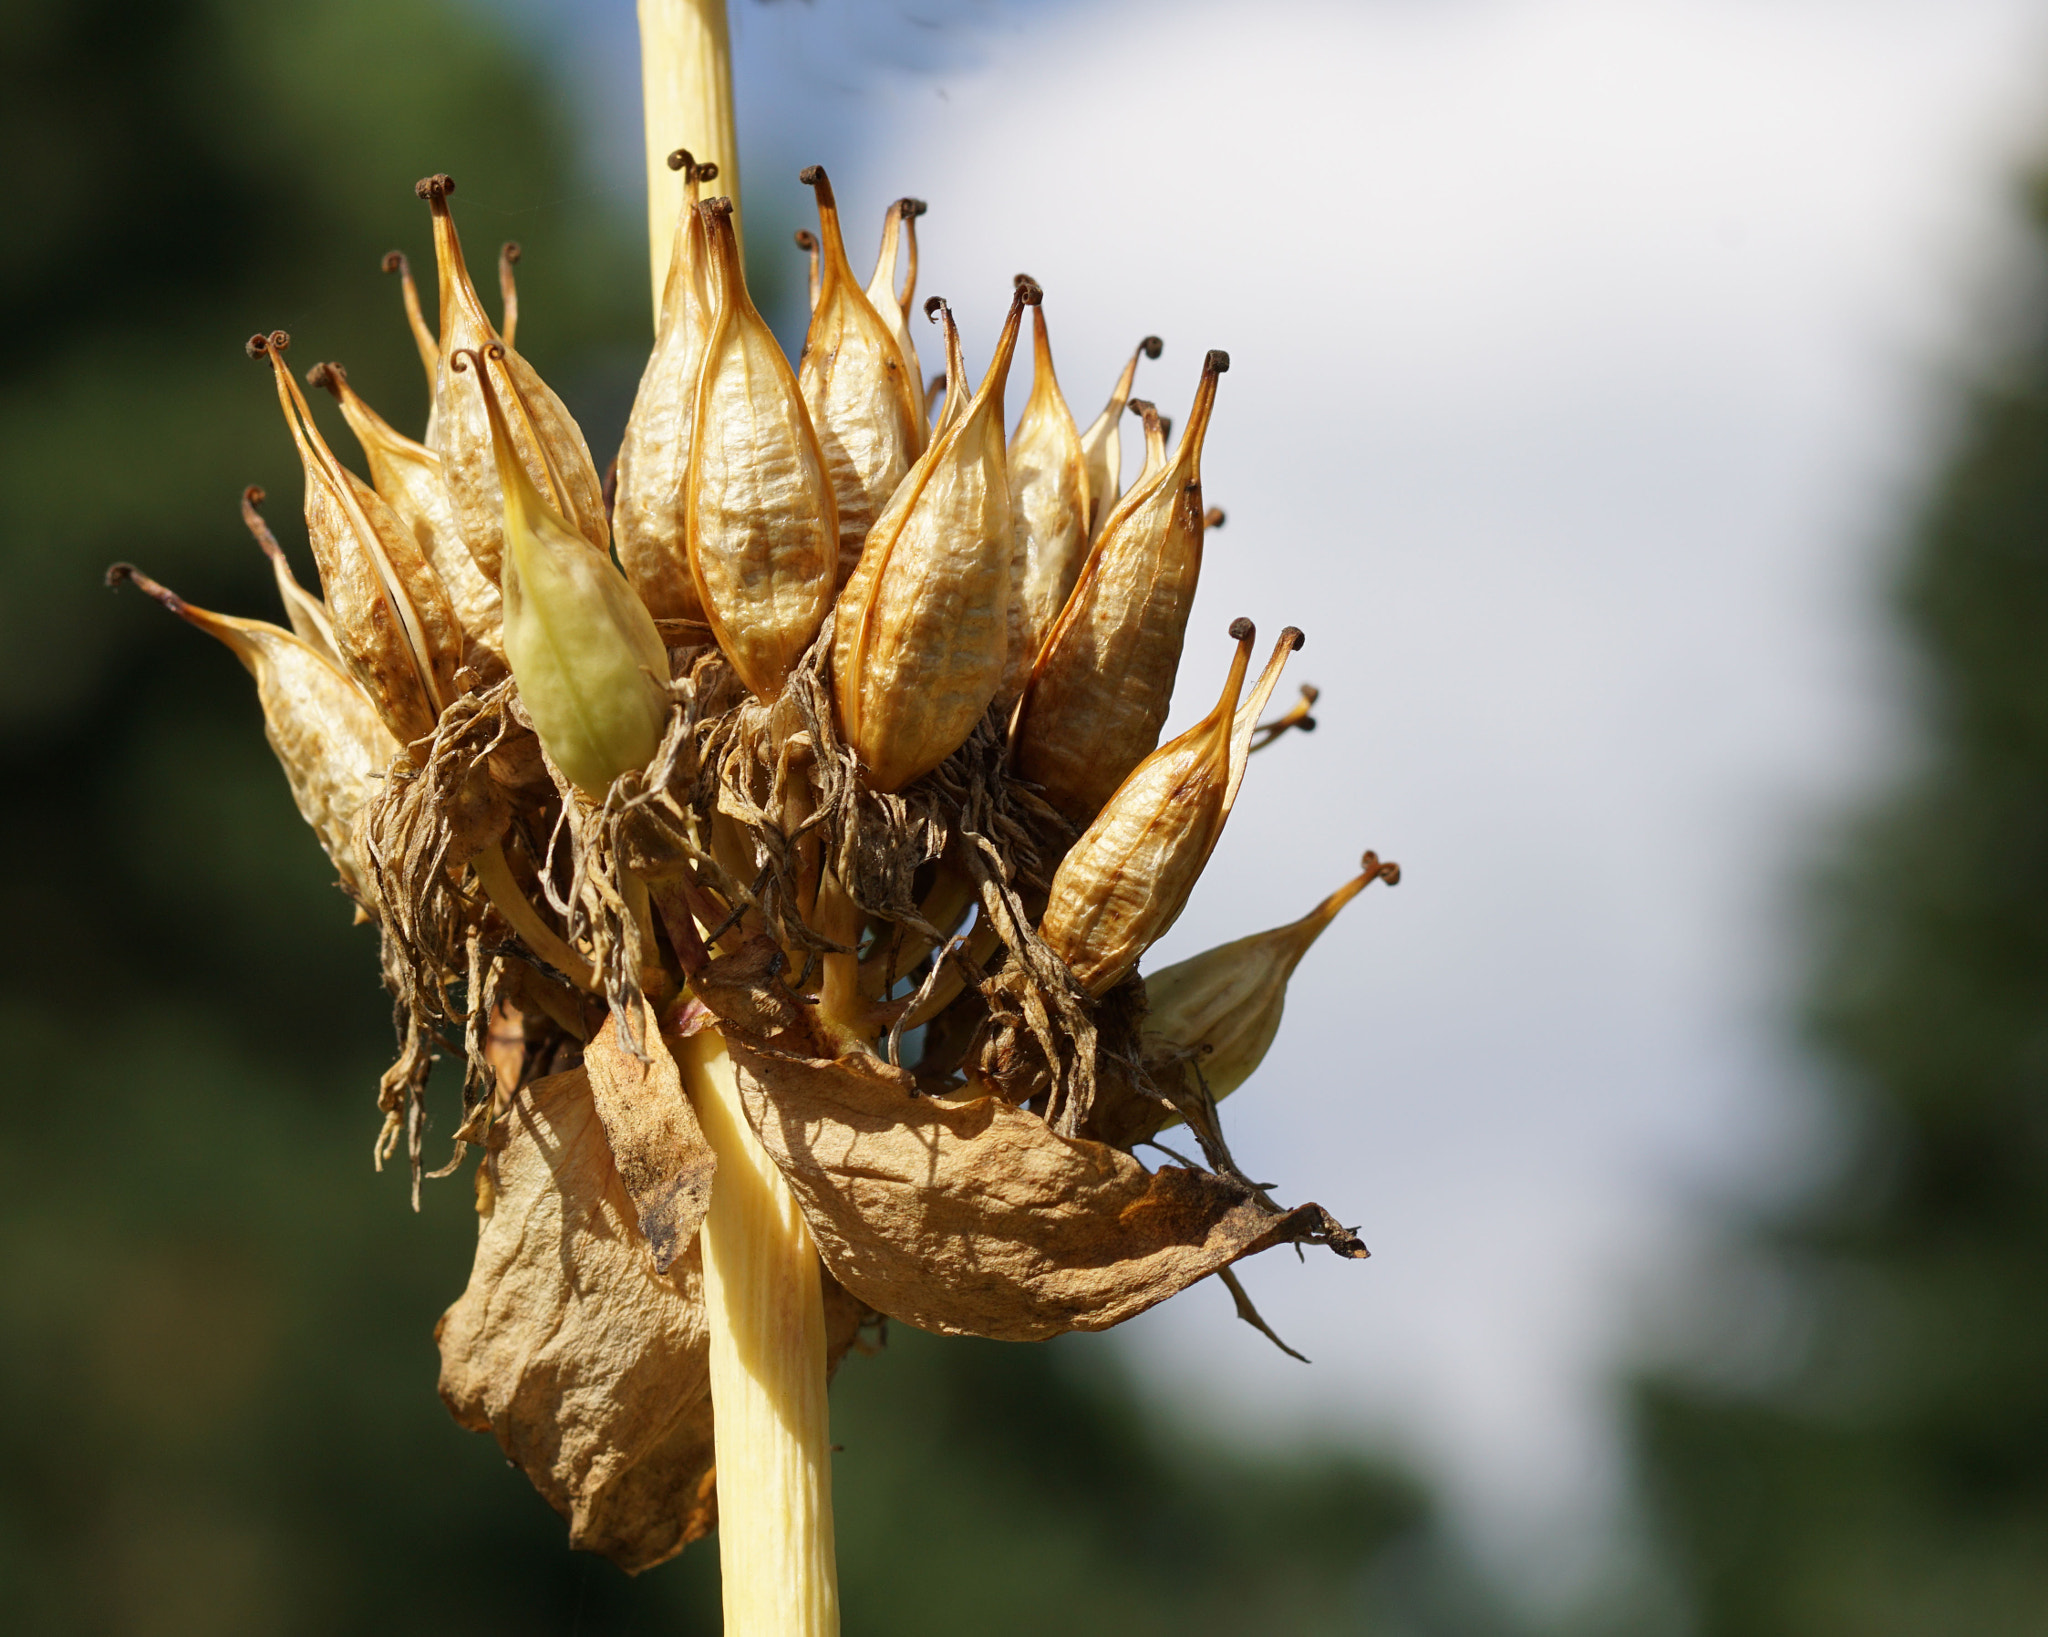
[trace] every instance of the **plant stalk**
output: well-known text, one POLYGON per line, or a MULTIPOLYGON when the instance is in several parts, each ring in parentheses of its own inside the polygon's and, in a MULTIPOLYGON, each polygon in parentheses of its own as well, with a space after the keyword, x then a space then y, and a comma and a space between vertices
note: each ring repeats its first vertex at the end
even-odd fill
POLYGON ((739 172, 725 0, 637 0, 641 40, 653 309, 657 327, 677 216, 685 197, 685 177, 667 167, 667 156, 679 148, 687 148, 698 162, 714 161, 720 169, 706 196, 726 195, 734 200, 734 232, 741 230, 739 172))
POLYGON ((709 1211, 701 1231, 710 1352, 725 1637, 838 1637, 839 1622, 831 1499, 825 1332, 818 1256, 795 1200, 746 1119, 726 1043, 715 1030, 706 1030, 676 1042, 677 1059, 701 1126, 718 1159, 709 1211))

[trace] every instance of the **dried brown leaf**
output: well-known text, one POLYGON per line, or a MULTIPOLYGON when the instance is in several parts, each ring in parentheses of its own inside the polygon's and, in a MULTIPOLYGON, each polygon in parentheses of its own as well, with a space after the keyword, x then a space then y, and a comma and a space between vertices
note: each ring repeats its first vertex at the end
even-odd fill
MULTIPOLYGON (((583 1069, 528 1084, 491 1135, 479 1185, 480 1236, 469 1287, 438 1324, 442 1397, 463 1427, 490 1434, 569 1524, 571 1545, 604 1555, 632 1574, 662 1563, 716 1526, 707 1324, 699 1248, 693 1241, 665 1274, 657 1273, 635 1222, 634 1203, 612 1160, 583 1069)), ((869 1313, 829 1277, 823 1280, 829 1364, 843 1357, 869 1313)))
POLYGON ((665 1274, 690 1245, 708 1209, 717 1161, 685 1093, 676 1061, 654 1030, 650 1012, 639 1030, 646 1055, 643 1060, 622 1040, 617 1016, 609 1016, 586 1049, 584 1062, 592 1097, 622 1181, 634 1203, 640 1232, 647 1239, 656 1270, 665 1274))
POLYGON ((443 1398, 461 1425, 490 1433, 569 1523, 571 1545, 602 1553, 632 1573, 665 1560, 713 1528, 712 1424, 701 1266, 694 1244, 664 1275, 656 1272, 635 1226, 635 1206, 612 1160, 584 1070, 576 1070, 529 1085, 493 1135, 487 1160, 490 1203, 482 1213, 476 1260, 468 1287, 437 1326, 443 1398))
POLYGON ((856 1297, 881 1312, 934 1331, 1022 1341, 1117 1325, 1238 1259, 1280 1243, 1316 1241, 1357 1257, 1366 1249, 1314 1204, 1278 1212, 1240 1181, 1178 1166, 1149 1172, 1132 1156, 1099 1143, 1058 1137, 1040 1118, 993 1095, 947 1098, 918 1095, 912 1075, 860 1054, 834 1061, 783 1056, 728 1036, 749 1118, 793 1190, 829 1271, 856 1297))

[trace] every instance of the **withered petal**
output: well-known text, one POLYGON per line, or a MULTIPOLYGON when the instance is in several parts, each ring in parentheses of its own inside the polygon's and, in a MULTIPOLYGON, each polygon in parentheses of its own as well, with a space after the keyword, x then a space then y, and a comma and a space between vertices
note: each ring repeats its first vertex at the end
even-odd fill
POLYGON ((1034 1341, 1071 1330, 1102 1330, 1129 1319, 1225 1266, 1277 1244, 1313 1240, 1360 1258, 1366 1248, 1314 1204, 1276 1211, 1244 1185, 1221 1175, 1171 1166, 1150 1173, 1130 1155, 1101 1143, 1059 1137, 1040 1118, 992 1094, 958 1099, 918 1095, 912 1075, 860 1054, 832 1061, 781 1055, 727 1036, 749 1118, 795 1194, 827 1268, 851 1294, 880 1312, 935 1332, 1034 1341))

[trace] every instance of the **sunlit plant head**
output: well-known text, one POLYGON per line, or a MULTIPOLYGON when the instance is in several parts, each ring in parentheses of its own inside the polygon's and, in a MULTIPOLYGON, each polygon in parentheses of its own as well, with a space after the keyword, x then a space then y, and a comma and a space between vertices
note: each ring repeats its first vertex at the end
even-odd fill
POLYGON ((749 296, 740 244, 722 15, 715 6, 646 3, 656 334, 620 449, 600 467, 571 412, 516 349, 515 249, 502 256, 495 324, 465 261, 450 176, 422 180, 439 277, 431 318, 398 254, 391 256, 433 398, 418 441, 384 421, 331 362, 307 376, 338 399, 370 475, 351 472, 320 433, 280 331, 253 338, 300 456, 319 597, 296 580, 249 494, 242 511, 273 562, 290 628, 196 610, 130 568, 115 571, 228 644, 255 675, 273 748, 361 918, 376 925, 402 1041, 381 1086, 380 1159, 405 1145, 416 1191, 425 1172, 425 1086, 437 1052, 464 1065, 451 1171, 474 1144, 480 1236, 471 1285, 441 1321, 442 1393, 463 1424, 491 1432, 570 1523, 571 1540, 639 1571, 719 1526, 730 1632, 836 1630, 825 1384, 831 1368, 880 1319, 1018 1341, 1111 1326, 1214 1274, 1257 1323, 1230 1265, 1276 1243, 1365 1248, 1317 1205, 1283 1209, 1230 1158, 1215 1103, 1253 1074, 1278 1028, 1288 974, 1345 901, 1395 869, 1377 861, 1306 917, 1146 977, 1142 963, 1196 890, 1256 750, 1313 721, 1303 706, 1259 722, 1303 633, 1289 627, 1260 667, 1250 620, 1195 634, 1207 715, 1162 745, 1210 530, 1200 465, 1229 357, 1211 350, 1177 442, 1133 385, 1156 336, 1114 365, 1106 406, 1082 428, 1054 374, 1052 296, 1020 272, 986 372, 970 379, 949 306, 916 290, 922 200, 892 200, 865 281, 825 169, 791 180, 813 193, 809 334, 792 363, 749 296), (1121 487, 1124 415, 1144 425, 1143 469, 1121 487), (937 391, 920 383, 917 330, 947 363, 937 391), (1160 1142, 1182 1124, 1199 1162, 1160 1142))

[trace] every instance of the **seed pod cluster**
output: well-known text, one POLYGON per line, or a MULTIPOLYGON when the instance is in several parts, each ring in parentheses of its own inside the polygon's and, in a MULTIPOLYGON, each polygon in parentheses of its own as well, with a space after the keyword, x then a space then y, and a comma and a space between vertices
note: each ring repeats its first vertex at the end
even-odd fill
MULTIPOLYGON (((934 1327, 1021 1338, 1112 1323, 1272 1242, 1364 1249, 1316 1206, 1281 1212, 1231 1166, 1202 1098, 1232 1091, 1266 1053, 1295 962, 1378 865, 1298 921, 1141 978, 1141 962, 1186 906, 1233 808, 1251 751, 1314 725, 1306 707, 1258 721, 1302 633, 1289 627, 1256 680, 1247 619, 1212 709, 1160 745, 1205 550, 1201 460, 1227 355, 1210 351, 1181 436, 1133 388, 1150 336, 1123 363, 1100 416, 1080 428, 1057 379, 1040 285, 1017 275, 986 372, 971 379, 951 305, 929 297, 946 371, 924 391, 913 333, 920 200, 891 202, 868 284, 854 276, 838 199, 822 167, 802 173, 817 208, 808 335, 789 361, 746 287, 730 197, 699 197, 718 172, 676 152, 685 185, 651 352, 620 447, 610 508, 577 422, 515 346, 517 246, 499 255, 500 324, 486 315, 456 237, 447 176, 427 178, 440 292, 430 324, 403 254, 389 256, 433 402, 420 439, 378 416, 335 363, 313 369, 360 444, 367 480, 328 447, 275 334, 256 338, 305 473, 305 520, 319 586, 301 582, 247 492, 242 517, 267 554, 290 628, 195 609, 129 568, 116 572, 228 645, 255 677, 269 735, 299 806, 365 914, 382 920, 384 974, 399 1002, 406 1049, 382 1086, 386 1146, 417 1120, 433 1042, 462 1038, 471 1069, 462 1140, 480 1139, 510 1106, 621 1144, 617 1084, 667 1085, 719 1058, 842 1296, 934 1327), (1153 1171, 1129 1150, 1175 1109, 1188 1117, 1212 1169, 1153 1171), (1034 376, 1013 434, 1005 398, 1028 312, 1034 376), (1124 416, 1142 422, 1145 452, 1126 491, 1124 416)), ((584 1265, 542 1233, 532 1248, 596 1335, 629 1337, 646 1312, 605 1282, 685 1275, 695 1254, 679 1229, 658 1263, 618 1252, 584 1265)), ((646 1157, 610 1153, 589 1174, 622 1181, 641 1235, 696 1195, 646 1157)), ((554 1158, 494 1142, 490 1177, 524 1176, 539 1201, 554 1158)), ((709 1475, 695 1468, 620 1485, 707 1504, 709 1475)), ((635 1520, 635 1567, 687 1535, 673 1517, 635 1520)), ((690 1169, 690 1121, 670 1121, 662 1142, 690 1169)), ((522 1239, 485 1234, 516 1262, 522 1239)))

